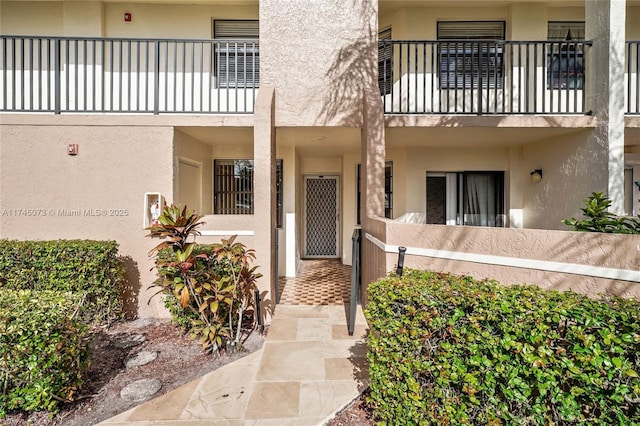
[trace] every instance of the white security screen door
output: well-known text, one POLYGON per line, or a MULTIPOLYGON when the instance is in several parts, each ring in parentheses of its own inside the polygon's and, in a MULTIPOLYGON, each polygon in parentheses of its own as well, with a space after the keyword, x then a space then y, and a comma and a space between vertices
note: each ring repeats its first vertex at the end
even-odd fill
POLYGON ((303 257, 312 258, 335 258, 340 256, 339 245, 339 181, 337 176, 304 176, 304 210, 303 257))

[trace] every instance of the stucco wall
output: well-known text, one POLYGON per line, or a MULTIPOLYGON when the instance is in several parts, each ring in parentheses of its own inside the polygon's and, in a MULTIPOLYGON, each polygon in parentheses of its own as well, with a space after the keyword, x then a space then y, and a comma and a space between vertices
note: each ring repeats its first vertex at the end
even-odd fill
POLYGON ((362 122, 362 89, 377 84, 377 0, 367 0, 352 2, 337 0, 300 2, 284 0, 261 0, 260 5, 260 28, 261 84, 276 85, 276 126, 331 125, 360 127, 362 122))
POLYGON ((523 146, 522 164, 525 171, 530 171, 541 168, 543 172, 543 180, 535 185, 529 181, 525 181, 522 189, 524 213, 524 224, 525 228, 550 229, 568 229, 561 223, 562 219, 568 218, 579 215, 585 199, 593 192, 606 192, 606 181, 598 181, 593 179, 594 166, 594 154, 587 144, 591 131, 587 130, 530 144, 523 146))
POLYGON ((0 2, 0 24, 3 34, 24 35, 71 36, 75 35, 117 37, 127 37, 192 38, 207 39, 213 37, 213 19, 258 19, 258 1, 239 4, 230 1, 229 4, 162 4, 131 2, 73 1, 52 1, 42 2, 20 1, 4 1, 0 2), (129 22, 124 22, 124 12, 131 13, 133 19, 129 22))
POLYGON ((154 291, 146 289, 156 277, 146 253, 158 242, 146 238, 143 223, 144 192, 160 192, 170 201, 172 197, 173 175, 173 129, 169 127, 150 127, 108 126, 15 125, 1 124, 0 129, 0 191, 1 195, 0 238, 44 240, 57 239, 81 239, 116 240, 120 245, 120 253, 131 258, 127 263, 128 275, 133 296, 129 295, 130 312, 149 317, 167 316, 160 299, 156 298, 147 306, 147 301, 154 291), (67 155, 67 143, 78 143, 80 152, 75 156, 67 155), (37 216, 31 216, 19 209, 35 209, 37 216))
MULTIPOLYGON (((419 225, 403 224, 386 221, 386 243, 390 245, 400 245, 412 248, 420 248, 503 257, 517 260, 521 259, 593 266, 637 271, 640 236, 540 230, 462 227, 455 227, 440 225, 419 225)), ((499 265, 412 255, 408 255, 405 260, 405 267, 446 271, 458 274, 468 274, 478 278, 491 278, 506 284, 530 283, 549 289, 578 291, 586 294, 609 293, 629 297, 640 297, 640 283, 620 280, 539 270, 533 268, 499 265)), ((397 252, 387 254, 387 271, 394 269, 397 259, 397 252)))

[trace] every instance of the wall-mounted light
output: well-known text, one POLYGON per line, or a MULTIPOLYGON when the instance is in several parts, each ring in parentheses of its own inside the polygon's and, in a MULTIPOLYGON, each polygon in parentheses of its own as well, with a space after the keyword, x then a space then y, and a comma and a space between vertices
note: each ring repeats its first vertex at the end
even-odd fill
POLYGON ((530 178, 533 183, 537 183, 541 181, 542 179, 543 174, 542 169, 536 169, 530 173, 530 178))

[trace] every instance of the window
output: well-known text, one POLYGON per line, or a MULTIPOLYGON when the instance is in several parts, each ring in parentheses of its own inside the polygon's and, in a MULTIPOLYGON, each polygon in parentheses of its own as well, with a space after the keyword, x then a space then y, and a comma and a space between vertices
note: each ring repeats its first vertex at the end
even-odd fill
POLYGON ((584 86, 584 63, 583 46, 582 42, 585 36, 585 26, 584 22, 548 22, 548 40, 556 43, 551 43, 548 56, 547 77, 547 88, 556 89, 582 89, 584 86))
POLYGON ((504 40, 505 26, 504 22, 498 21, 453 22, 437 22, 437 35, 438 41, 452 41, 448 43, 439 43, 439 65, 440 87, 448 89, 466 89, 484 87, 501 88, 503 83, 503 45, 496 40, 504 40))
POLYGON ((259 25, 257 20, 214 20, 214 39, 217 40, 215 52, 216 79, 218 88, 253 88, 259 86, 259 51, 258 47, 259 25))
POLYGON ((391 28, 387 28, 379 33, 378 56, 378 83, 381 95, 386 95, 391 93, 391 87, 393 83, 393 78, 392 74, 393 70, 393 46, 390 41, 392 39, 391 32, 391 28))
MULTIPOLYGON (((393 162, 386 162, 385 167, 385 218, 393 218, 393 162)), ((358 164, 356 173, 357 197, 356 203, 357 215, 356 221, 358 225, 361 224, 361 192, 360 188, 361 178, 361 164, 358 164)))
POLYGON ((479 226, 499 227, 504 226, 504 172, 468 172, 434 173, 428 172, 426 182, 426 224, 437 224, 479 226))
MULTIPOLYGON (((254 214, 253 182, 254 168, 253 160, 247 159, 227 159, 223 160, 214 160, 214 214, 254 214)), ((283 222, 283 160, 279 158, 276 162, 276 217, 277 227, 281 229, 283 222)))

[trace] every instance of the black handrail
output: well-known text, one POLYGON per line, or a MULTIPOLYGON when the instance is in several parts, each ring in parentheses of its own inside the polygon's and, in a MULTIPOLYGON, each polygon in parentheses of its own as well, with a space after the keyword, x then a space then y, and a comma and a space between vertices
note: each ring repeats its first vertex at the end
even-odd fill
POLYGON ((352 257, 351 280, 350 300, 349 307, 348 330, 349 335, 352 336, 355 329, 355 322, 357 310, 357 306, 360 302, 361 278, 361 229, 355 228, 352 237, 352 257))

